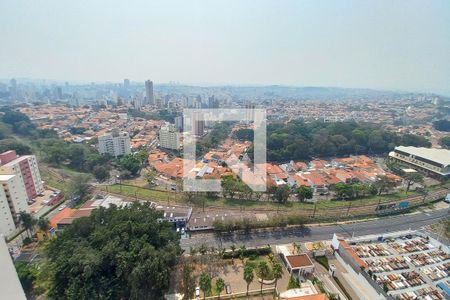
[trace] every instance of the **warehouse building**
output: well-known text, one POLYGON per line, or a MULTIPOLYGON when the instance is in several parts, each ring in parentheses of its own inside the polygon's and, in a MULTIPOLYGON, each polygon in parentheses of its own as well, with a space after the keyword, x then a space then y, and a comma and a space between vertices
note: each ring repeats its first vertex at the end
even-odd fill
POLYGON ((439 177, 450 177, 450 150, 433 148, 399 146, 389 153, 389 157, 393 160, 403 165, 413 168, 430 176, 439 177))

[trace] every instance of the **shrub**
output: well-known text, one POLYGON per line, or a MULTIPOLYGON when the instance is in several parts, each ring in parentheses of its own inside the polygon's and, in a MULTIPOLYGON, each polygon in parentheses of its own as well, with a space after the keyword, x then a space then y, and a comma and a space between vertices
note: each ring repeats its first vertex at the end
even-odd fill
POLYGON ((25 237, 27 238, 23 239, 23 245, 26 245, 24 246, 31 244, 32 243, 32 239, 29 237, 25 237))
POLYGON ((300 288, 300 284, 298 279, 295 279, 292 275, 289 280, 288 287, 288 289, 291 289, 300 288))
MULTIPOLYGON (((264 256, 270 254, 268 253, 272 253, 272 249, 270 247, 266 246, 264 247, 256 248, 252 248, 246 249, 243 253, 244 257, 255 259, 259 256, 264 256)), ((230 251, 223 253, 222 258, 225 259, 238 258, 240 254, 240 252, 239 251, 235 251, 233 256, 233 252, 230 251)))

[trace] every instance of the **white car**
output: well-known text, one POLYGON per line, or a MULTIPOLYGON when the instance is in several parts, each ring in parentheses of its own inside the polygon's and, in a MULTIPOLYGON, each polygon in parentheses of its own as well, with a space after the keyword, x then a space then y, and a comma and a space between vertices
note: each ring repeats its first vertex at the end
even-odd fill
POLYGON ((200 296, 200 287, 196 287, 195 290, 195 295, 198 299, 200 296))
POLYGON ((60 211, 62 211, 65 207, 66 209, 66 205, 62 204, 64 205, 62 205, 57 209, 60 211))

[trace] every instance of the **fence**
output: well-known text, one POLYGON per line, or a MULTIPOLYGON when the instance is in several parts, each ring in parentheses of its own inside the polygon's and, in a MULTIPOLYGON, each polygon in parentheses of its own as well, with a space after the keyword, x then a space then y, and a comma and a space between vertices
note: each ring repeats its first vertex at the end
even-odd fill
MULTIPOLYGON (((366 217, 378 215, 383 215, 398 214, 441 199, 444 199, 449 190, 448 188, 442 188, 424 195, 419 195, 415 194, 407 197, 399 198, 395 200, 386 199, 375 203, 364 203, 365 199, 359 200, 342 201, 346 204, 338 206, 331 204, 326 204, 318 202, 318 204, 311 204, 311 206, 299 209, 286 208, 281 206, 278 208, 251 208, 251 211, 258 213, 278 212, 284 214, 289 214, 325 221, 336 221, 358 217, 366 217), (393 207, 382 212, 378 208, 383 205, 393 207), (408 206, 399 205, 408 201, 408 206)), ((153 189, 147 189, 155 193, 152 200, 168 201, 172 196, 178 194, 170 191, 164 191, 153 189), (169 193, 167 196, 165 193, 169 193)), ((145 190, 145 188, 139 188, 131 185, 121 184, 125 187, 132 187, 136 189, 136 193, 135 197, 130 195, 116 194, 130 199, 141 197, 138 190, 145 190)), ((242 208, 221 206, 208 205, 209 209, 226 209, 232 211, 241 211, 242 208)), ((112 195, 117 193, 110 192, 112 195)))

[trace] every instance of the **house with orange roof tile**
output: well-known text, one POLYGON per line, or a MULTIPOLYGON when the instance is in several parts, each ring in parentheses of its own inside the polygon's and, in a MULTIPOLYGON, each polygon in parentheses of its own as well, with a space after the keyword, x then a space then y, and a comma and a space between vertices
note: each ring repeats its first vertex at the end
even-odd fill
POLYGON ((322 173, 323 172, 313 171, 307 171, 309 172, 304 172, 298 173, 299 176, 305 179, 309 182, 311 187, 314 191, 314 193, 324 193, 328 192, 328 185, 326 181, 326 179, 322 173))
POLYGON ((183 159, 179 158, 174 158, 173 160, 167 163, 163 162, 157 162, 153 164, 153 166, 157 172, 158 172, 172 179, 182 178, 184 174, 183 173, 183 166, 184 162, 183 159))
POLYGON ((316 169, 323 169, 328 165, 330 164, 327 161, 323 160, 315 159, 317 160, 312 160, 310 163, 311 168, 316 169))
POLYGON ((295 162, 293 166, 294 170, 298 172, 299 171, 306 171, 308 169, 308 165, 304 162, 298 161, 300 162, 295 162))

